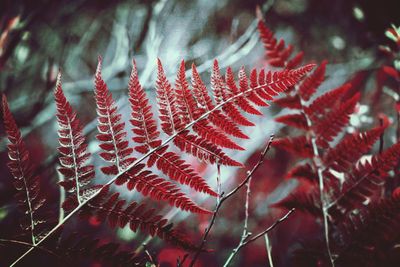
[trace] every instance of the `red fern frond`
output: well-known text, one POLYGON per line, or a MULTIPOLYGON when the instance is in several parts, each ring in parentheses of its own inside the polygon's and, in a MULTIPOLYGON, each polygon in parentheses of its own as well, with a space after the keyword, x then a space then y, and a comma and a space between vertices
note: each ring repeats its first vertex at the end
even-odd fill
POLYGON ((275 118, 275 121, 281 123, 300 129, 307 130, 308 128, 306 117, 305 118, 304 114, 288 114, 286 115, 285 115, 275 118))
POLYGON ((351 84, 347 83, 339 87, 329 91, 326 93, 315 99, 308 107, 304 107, 304 110, 309 117, 311 118, 311 120, 315 121, 324 116, 326 112, 334 106, 341 101, 342 97, 348 92, 351 87, 351 84))
MULTIPOLYGON (((192 79, 191 83, 193 88, 193 95, 199 105, 203 107, 205 111, 209 111, 214 109, 215 107, 208 93, 207 89, 202 80, 194 64, 192 64, 192 79)), ((234 122, 219 110, 216 110, 210 114, 208 118, 211 123, 226 133, 236 137, 244 139, 250 138, 242 132, 235 122, 234 122)))
POLYGON ((45 198, 41 195, 40 177, 34 174, 34 172, 29 153, 22 138, 21 133, 15 121, 11 112, 5 95, 2 96, 2 107, 4 124, 9 144, 7 145, 8 149, 9 162, 7 164, 10 171, 15 180, 14 185, 18 192, 16 196, 20 210, 27 216, 21 219, 21 228, 25 231, 31 233, 32 243, 34 246, 39 239, 38 234, 39 223, 40 224, 46 223, 39 212, 45 201, 45 198))
POLYGON ((309 190, 303 190, 303 185, 278 202, 272 205, 274 207, 288 209, 292 209, 294 208, 299 211, 306 212, 318 217, 322 215, 319 195, 316 190, 307 191, 309 190))
POLYGON ((304 56, 304 52, 302 51, 300 51, 294 56, 286 63, 286 68, 288 69, 292 69, 298 67, 302 61, 304 56))
POLYGON ((289 137, 276 139, 272 144, 275 148, 283 149, 287 151, 295 154, 301 157, 310 158, 314 155, 310 141, 305 137, 307 136, 300 136, 296 137, 289 137))
POLYGON ((310 181, 316 181, 318 180, 318 176, 312 168, 310 164, 308 163, 304 164, 298 165, 292 169, 287 173, 286 178, 293 178, 302 179, 310 181))
MULTIPOLYGON (((214 61, 213 70, 211 76, 211 86, 213 90, 214 97, 218 105, 229 97, 226 93, 226 85, 221 75, 217 59, 214 61)), ((254 126, 254 124, 247 119, 247 118, 243 116, 234 103, 228 101, 222 108, 226 115, 230 118, 236 123, 243 126, 254 126)))
MULTIPOLYGON (((244 67, 241 67, 239 71, 239 83, 240 91, 242 92, 246 92, 247 90, 251 88, 255 88, 259 86, 257 70, 256 69, 252 69, 250 73, 250 78, 247 78, 247 76, 244 67), (250 86, 249 84, 250 81, 250 86)), ((255 91, 251 91, 251 92, 246 94, 246 97, 252 102, 258 106, 265 107, 266 107, 270 105, 263 100, 262 101, 263 96, 265 100, 265 95, 259 96, 260 92, 265 93, 263 91, 259 90, 255 91)), ((268 94, 268 101, 270 97, 268 94)))
POLYGON ((299 87, 298 91, 300 96, 306 101, 308 101, 312 95, 316 92, 317 89, 324 80, 325 78, 325 73, 327 62, 325 59, 314 71, 313 73, 303 80, 299 87))
POLYGON ((161 121, 161 127, 164 132, 168 135, 172 135, 176 131, 181 130, 183 126, 182 119, 182 115, 179 110, 177 106, 177 100, 176 95, 171 85, 167 79, 160 60, 159 58, 157 62, 158 66, 158 69, 156 85, 157 99, 159 110, 159 117, 161 121))
MULTIPOLYGON (((187 124, 199 118, 200 115, 205 112, 198 107, 186 80, 185 69, 184 61, 182 61, 177 75, 175 90, 176 96, 177 101, 176 102, 181 114, 185 124, 187 124)), ((245 150, 227 137, 224 133, 210 125, 207 120, 203 119, 195 123, 192 128, 199 136, 207 140, 216 145, 223 147, 240 150, 245 150)))
POLYGON ((156 151, 152 156, 157 158, 156 167, 160 170, 167 175, 172 179, 177 181, 182 184, 188 185, 197 191, 206 193, 212 196, 217 196, 217 193, 212 190, 208 185, 206 181, 194 171, 190 165, 185 163, 176 153, 172 152, 168 152, 164 153, 156 151))
MULTIPOLYGON (((134 148, 138 151, 143 154, 147 153, 151 148, 155 148, 161 145, 161 141, 159 138, 159 134, 155 120, 151 111, 151 107, 144 91, 139 82, 135 61, 133 63, 133 67, 129 83, 129 100, 131 104, 132 114, 132 119, 130 120, 133 127, 133 132, 136 136, 132 139, 137 143, 142 144, 134 148)), ((207 184, 205 180, 201 177, 175 153, 171 152, 163 153, 167 149, 167 145, 163 149, 153 152, 148 161, 148 166, 152 166, 156 162, 157 162, 156 166, 173 180, 188 185, 198 191, 207 193, 216 197, 216 194, 207 184)))
POLYGON ((318 136, 317 143, 319 145, 322 147, 328 147, 330 142, 340 133, 344 126, 348 124, 351 115, 354 111, 357 103, 361 94, 358 93, 329 112, 322 118, 313 125, 314 130, 317 136, 318 136))
POLYGON ((336 189, 335 198, 330 204, 330 208, 336 208, 341 207, 342 213, 345 206, 346 210, 348 210, 355 206, 359 206, 366 199, 379 191, 384 182, 388 172, 397 165, 400 157, 400 143, 395 144, 380 154, 375 155, 370 162, 361 163, 353 169, 351 174, 344 182, 340 188, 331 188, 336 189))
POLYGON ((81 194, 80 189, 89 184, 95 175, 94 166, 87 163, 91 155, 87 150, 87 145, 85 142, 85 138, 82 133, 82 128, 75 112, 63 93, 61 81, 61 73, 58 74, 56 87, 54 93, 57 111, 57 120, 59 127, 58 133, 60 146, 58 149, 61 155, 59 158, 61 166, 58 170, 64 177, 64 180, 59 184, 62 186, 69 192, 76 192, 77 199, 78 203, 81 203, 81 194))
POLYGON ((268 62, 271 66, 278 67, 284 67, 287 65, 291 68, 299 64, 302 58, 302 53, 295 56, 293 61, 291 61, 289 65, 287 62, 292 53, 293 49, 291 45, 286 46, 284 40, 279 40, 279 41, 275 38, 274 34, 265 24, 263 20, 260 12, 258 12, 258 30, 260 37, 265 49, 267 58, 269 59, 268 62))
POLYGON ((173 141, 176 146, 183 151, 193 155, 199 159, 206 161, 212 164, 216 164, 242 167, 243 165, 227 156, 223 151, 216 146, 206 140, 200 138, 194 135, 193 135, 186 131, 184 131, 176 137, 173 141))
POLYGON ((127 224, 133 232, 141 231, 146 232, 152 236, 157 236, 164 240, 180 246, 181 247, 188 250, 193 250, 197 247, 194 245, 176 231, 172 229, 172 224, 167 224, 168 220, 155 213, 157 209, 148 209, 145 204, 140 204, 136 202, 132 202, 127 205, 125 200, 119 198, 119 193, 114 193, 109 196, 109 187, 105 187, 100 194, 90 201, 80 214, 84 218, 88 218, 94 215, 96 216, 98 220, 103 222, 107 221, 111 228, 124 228, 127 224))
POLYGON ((97 126, 99 133, 96 137, 101 143, 100 148, 104 151, 99 154, 104 160, 112 163, 112 165, 100 168, 105 175, 115 175, 122 171, 137 159, 131 157, 133 149, 129 147, 129 143, 126 139, 125 123, 121 121, 121 114, 118 113, 116 104, 113 98, 101 76, 101 66, 102 60, 99 56, 99 60, 95 77, 95 95, 98 117, 98 126, 97 126))
POLYGON ((274 100, 273 102, 283 108, 296 109, 301 109, 302 107, 299 96, 297 95, 293 95, 295 96, 287 96, 280 98, 274 100))
POLYGON ((211 212, 198 206, 189 198, 184 194, 180 190, 177 186, 170 182, 154 174, 149 170, 143 170, 145 166, 144 164, 139 164, 127 171, 126 175, 122 175, 117 179, 116 184, 119 185, 123 184, 127 182, 127 187, 130 191, 134 189, 141 193, 145 196, 149 196, 153 199, 157 201, 163 201, 167 202, 172 206, 174 206, 186 211, 197 213, 210 214, 211 212))
POLYGON ((365 132, 348 135, 341 140, 335 147, 330 149, 327 153, 324 158, 324 163, 326 167, 332 168, 340 172, 345 172, 349 170, 356 162, 361 156, 368 152, 383 133, 388 125, 388 121, 384 125, 377 127, 365 132))
POLYGON ((73 233, 66 238, 63 238, 57 247, 56 250, 57 255, 61 255, 64 259, 66 258, 68 264, 86 260, 89 258, 97 262, 101 262, 107 266, 123 267, 130 266, 138 266, 144 263, 143 257, 139 256, 131 251, 120 249, 120 245, 116 243, 105 242, 104 240, 94 239, 87 236, 83 236, 77 233, 73 233))
POLYGON ((151 149, 160 146, 162 142, 159 138, 160 134, 157 128, 156 122, 154 119, 149 102, 144 91, 139 82, 139 80, 135 61, 133 61, 133 66, 128 85, 129 91, 129 100, 132 112, 130 121, 132 126, 132 132, 136 135, 132 140, 140 145, 135 146, 135 150, 143 154, 148 152, 151 149))
MULTIPOLYGON (((225 77, 227 88, 229 91, 228 98, 232 96, 237 95, 241 92, 240 91, 236 84, 234 76, 232 69, 229 66, 226 70, 226 75, 225 77)), ((248 100, 248 99, 243 96, 236 98, 235 102, 237 105, 239 107, 244 111, 250 114, 255 115, 261 116, 263 114, 253 106, 248 100)), ((244 69, 242 69, 241 72, 242 73, 241 82, 243 85, 240 87, 243 87, 247 89, 247 82, 247 78, 243 76, 244 69), (246 81, 242 81, 244 77, 246 81), (244 85, 246 83, 246 86, 244 85)))

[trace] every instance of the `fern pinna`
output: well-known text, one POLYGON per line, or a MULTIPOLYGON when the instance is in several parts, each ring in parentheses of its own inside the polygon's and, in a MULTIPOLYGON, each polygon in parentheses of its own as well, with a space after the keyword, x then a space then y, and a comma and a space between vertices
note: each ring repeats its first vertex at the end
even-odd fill
MULTIPOLYGON (((309 240, 293 252, 293 263, 298 266, 389 266, 392 259, 384 258, 393 256, 390 251, 383 255, 379 254, 398 241, 398 235, 390 236, 390 229, 398 228, 399 196, 387 197, 391 192, 386 192, 388 179, 392 170, 398 167, 400 156, 400 143, 396 143, 385 150, 381 150, 369 159, 363 157, 372 150, 375 143, 380 140, 390 124, 387 116, 381 116, 379 125, 367 131, 342 134, 348 125, 350 118, 357 110, 360 94, 351 88, 352 84, 348 83, 317 96, 318 87, 324 82, 327 62, 323 61, 318 67, 298 84, 287 90, 285 96, 274 101, 277 105, 292 110, 289 114, 277 117, 276 121, 289 127, 297 134, 276 140, 273 145, 278 149, 284 149, 300 162, 287 172, 286 178, 298 180, 299 185, 288 195, 273 206, 287 209, 296 208, 320 219, 325 237, 317 240, 309 240), (321 252, 321 246, 326 248, 321 252), (381 264, 387 260, 387 265, 381 264)), ((284 40, 278 41, 260 16, 258 27, 269 64, 275 67, 290 69, 300 63, 303 56, 302 52, 292 57, 293 46, 285 46, 284 40)))
MULTIPOLYGON (((194 213, 211 214, 212 212, 196 204, 189 195, 184 194, 181 190, 181 185, 214 197, 219 196, 194 169, 176 150, 180 150, 210 164, 242 167, 241 163, 232 158, 223 149, 244 150, 233 138, 249 139, 242 131, 239 126, 255 126, 243 111, 251 115, 263 115, 257 106, 266 107, 275 96, 293 86, 314 67, 313 63, 296 69, 288 69, 275 72, 253 69, 248 76, 242 67, 239 72, 237 82, 231 68, 227 69, 224 77, 216 60, 214 64, 211 77, 212 97, 193 63, 191 70, 193 75, 190 82, 185 75, 185 61, 180 64, 174 86, 166 77, 161 61, 158 59, 157 78, 155 86, 162 133, 158 129, 157 122, 146 94, 139 81, 136 65, 134 61, 128 85, 129 102, 131 107, 130 124, 133 137, 129 141, 125 122, 101 74, 102 58, 99 59, 94 82, 98 127, 98 132, 96 136, 100 149, 99 155, 107 164, 99 168, 106 177, 106 184, 99 184, 101 175, 96 174, 77 113, 67 99, 62 89, 61 74, 58 75, 54 96, 56 104, 56 115, 59 128, 59 172, 62 178, 59 184, 67 194, 66 200, 61 204, 67 215, 61 216, 58 224, 37 238, 36 227, 39 222, 38 212, 44 201, 39 192, 39 179, 32 172, 29 162, 29 156, 7 104, 5 96, 3 100, 3 116, 9 141, 10 169, 16 179, 16 188, 21 191, 18 196, 24 209, 31 219, 30 226, 24 228, 31 232, 33 247, 12 263, 13 266, 25 258, 36 246, 40 246, 60 229, 76 213, 82 218, 91 220, 94 216, 98 221, 107 221, 111 228, 128 226, 133 232, 140 230, 188 250, 199 250, 184 235, 173 229, 168 220, 144 203, 133 202, 127 203, 118 192, 113 192, 123 185, 130 191, 134 190, 161 203, 167 203, 182 210, 194 213), (154 167, 161 171, 156 174, 154 167), (171 147, 170 142, 176 147, 171 147)), ((88 252, 95 252, 103 249, 94 242, 88 248, 88 252)), ((72 247, 79 246, 87 241, 77 241, 72 247)), ((65 241, 61 238, 58 245, 62 247, 65 241)), ((116 253, 116 249, 110 249, 110 255, 116 253)))
POLYGON ((30 155, 22 138, 21 133, 15 121, 11 112, 5 95, 2 96, 2 108, 4 124, 9 142, 8 147, 8 154, 9 158, 8 167, 15 180, 14 185, 17 191, 16 198, 20 209, 24 214, 20 221, 20 225, 23 231, 30 234, 31 243, 34 245, 40 240, 44 230, 46 230, 44 226, 46 222, 43 205, 44 205, 46 199, 41 190, 41 178, 35 174, 30 157, 30 155))

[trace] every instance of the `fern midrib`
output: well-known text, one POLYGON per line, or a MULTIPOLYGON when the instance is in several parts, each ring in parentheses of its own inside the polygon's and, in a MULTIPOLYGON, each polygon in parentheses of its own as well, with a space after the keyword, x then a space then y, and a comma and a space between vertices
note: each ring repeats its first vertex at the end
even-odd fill
POLYGON ((22 179, 24 184, 25 190, 24 190, 26 194, 28 207, 28 211, 31 223, 31 232, 32 244, 36 246, 36 242, 34 234, 34 230, 35 226, 33 216, 33 212, 32 208, 31 199, 29 191, 29 188, 26 181, 26 174, 25 174, 21 165, 21 158, 20 153, 18 145, 16 151, 17 152, 17 156, 18 160, 17 159, 18 164, 18 168, 21 174, 21 179, 22 179))
POLYGON ((112 125, 113 127, 113 123, 111 121, 111 117, 109 104, 108 106, 107 103, 105 105, 107 112, 108 128, 109 127, 112 140, 114 148, 116 160, 116 165, 118 169, 119 172, 123 171, 122 165, 121 167, 120 165, 120 158, 118 154, 118 150, 115 138, 115 134, 112 125))
POLYGON ((71 126, 71 122, 70 117, 64 114, 65 117, 67 118, 68 124, 67 124, 70 136, 70 140, 72 151, 72 155, 74 166, 75 181, 76 185, 77 199, 79 204, 81 204, 80 193, 79 177, 78 172, 78 165, 76 159, 75 142, 74 144, 73 131, 71 126))

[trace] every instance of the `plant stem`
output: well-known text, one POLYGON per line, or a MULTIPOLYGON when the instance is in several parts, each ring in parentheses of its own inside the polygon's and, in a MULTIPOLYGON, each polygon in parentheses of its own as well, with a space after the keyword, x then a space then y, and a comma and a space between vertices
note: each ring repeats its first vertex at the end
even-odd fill
POLYGON ((284 221, 289 218, 289 217, 295 210, 294 208, 289 211, 282 217, 276 221, 269 227, 263 231, 259 233, 253 237, 249 239, 248 238, 239 246, 232 252, 227 260, 223 266, 225 267, 229 266, 229 265, 234 257, 240 249, 251 243, 255 241, 269 232, 275 228, 276 226, 284 221))
POLYGON ((202 242, 199 247, 194 256, 189 266, 192 267, 195 263, 203 247, 206 242, 206 239, 211 229, 215 222, 217 214, 224 201, 228 199, 232 196, 239 190, 248 183, 254 173, 263 161, 272 144, 274 137, 273 133, 270 137, 268 142, 264 149, 261 153, 258 162, 253 166, 252 170, 248 172, 246 178, 235 188, 224 196, 224 194, 221 190, 221 184, 219 178, 220 174, 218 168, 217 183, 217 189, 218 195, 214 212, 209 224, 203 236, 202 242))
POLYGON ((269 265, 270 267, 274 267, 272 257, 272 246, 271 246, 268 234, 267 232, 264 236, 265 240, 267 253, 268 257, 269 265))

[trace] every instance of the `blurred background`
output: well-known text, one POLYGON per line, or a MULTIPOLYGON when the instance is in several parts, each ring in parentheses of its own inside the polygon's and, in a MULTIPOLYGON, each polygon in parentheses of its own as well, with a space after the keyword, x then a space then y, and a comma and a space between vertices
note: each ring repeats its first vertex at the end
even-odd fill
MULTIPOLYGON (((161 59, 170 81, 174 81, 179 62, 184 58, 187 68, 194 62, 208 85, 213 60, 218 59, 222 70, 231 65, 236 72, 243 64, 247 69, 265 66, 264 52, 256 30, 255 8, 261 6, 268 26, 288 43, 292 43, 297 51, 304 50, 306 62, 320 62, 324 59, 329 60, 327 82, 321 87, 322 91, 335 87, 356 76, 361 91, 372 95, 384 81, 379 84, 375 78, 380 64, 387 60, 378 46, 389 44, 384 32, 391 24, 400 25, 399 0, 374 1, 358 0, 286 0, 264 1, 221 0, 217 1, 197 0, 190 1, 176 0, 143 1, 47 0, 30 1, 0 0, 0 91, 7 96, 10 106, 44 182, 43 186, 48 193, 56 218, 58 209, 57 166, 57 127, 52 93, 58 69, 62 70, 64 91, 85 127, 84 131, 89 141, 89 149, 95 155, 93 161, 96 167, 103 164, 97 155, 98 145, 94 137, 96 133, 96 113, 93 92, 93 78, 99 54, 103 57, 103 76, 113 94, 126 121, 129 117, 127 94, 127 84, 133 57, 136 61, 141 81, 156 112, 154 83, 157 56, 161 59)), ((253 178, 249 227, 253 233, 263 230, 285 212, 268 206, 287 195, 297 183, 283 179, 291 159, 283 152, 273 150, 253 178)), ((243 226, 245 194, 245 189, 224 205, 207 245, 216 252, 202 255, 198 266, 220 266, 239 241, 243 226)), ((175 266, 177 257, 185 253, 156 239, 150 240, 146 235, 132 233, 128 228, 115 231, 95 221, 85 223, 73 219, 66 227, 67 231, 80 230, 108 240, 122 242, 126 248, 135 249, 146 241, 148 251, 163 266, 175 266)), ((18 213, 13 198, 15 191, 10 174, 6 166, 7 158, 3 124, 0 128, 0 237, 15 237, 18 233, 18 213)), ((244 130, 252 138, 241 143, 248 150, 239 153, 227 151, 234 159, 244 162, 248 170, 258 159, 259 153, 271 134, 282 135, 280 127, 272 118, 283 111, 274 106, 264 110, 265 117, 252 119, 258 126, 244 130)), ((271 238, 275 266, 290 266, 289 254, 297 244, 299 232, 312 235, 316 230, 306 217, 296 215, 273 231, 271 238)), ((187 214, 167 207, 161 207, 168 218, 195 242, 199 241, 210 217, 187 214)), ((262 239, 241 250, 234 262, 234 266, 268 266, 265 244, 262 239)), ((223 190, 230 190, 245 176, 245 169, 222 168, 223 190)), ((215 189, 215 168, 187 157, 215 189)), ((196 194, 196 202, 211 210, 215 200, 196 194)), ((0 265, 22 252, 21 247, 15 247, 7 256, 0 256, 0 265)), ((127 199, 141 199, 138 194, 122 192, 127 199)), ((46 257, 37 253, 33 256, 39 261, 46 262, 46 257)), ((98 183, 104 183, 108 178, 100 176, 96 178, 98 183)))

